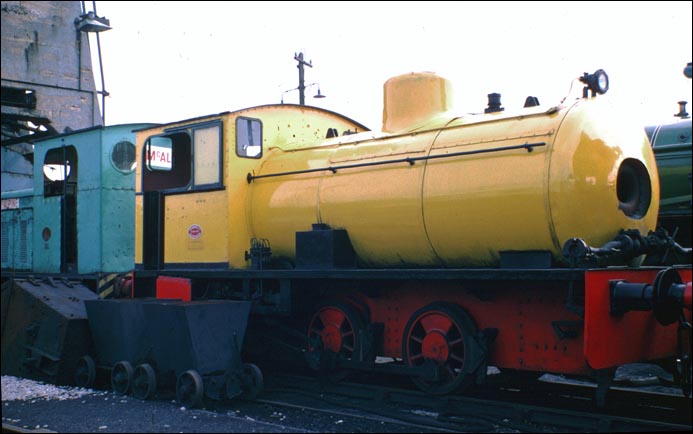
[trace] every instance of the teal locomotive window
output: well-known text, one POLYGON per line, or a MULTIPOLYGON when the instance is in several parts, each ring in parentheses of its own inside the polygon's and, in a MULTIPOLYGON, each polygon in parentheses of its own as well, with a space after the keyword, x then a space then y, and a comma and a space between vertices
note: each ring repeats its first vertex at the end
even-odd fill
POLYGON ((46 153, 43 164, 44 186, 44 197, 76 193, 77 177, 76 171, 77 155, 76 149, 72 146, 65 146, 67 147, 55 148, 50 150, 46 153))
POLYGON ((251 118, 241 117, 236 118, 236 152, 238 156, 249 158, 262 158, 262 124, 260 120, 251 118))
POLYGON ((135 155, 136 151, 135 145, 131 141, 124 140, 115 144, 111 153, 111 161, 116 169, 124 173, 130 173, 135 169, 136 161, 135 155))

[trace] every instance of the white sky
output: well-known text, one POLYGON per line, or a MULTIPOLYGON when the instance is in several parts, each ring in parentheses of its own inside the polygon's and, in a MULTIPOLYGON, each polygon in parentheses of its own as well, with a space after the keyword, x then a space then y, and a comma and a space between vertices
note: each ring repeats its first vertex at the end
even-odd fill
MULTIPOLYGON (((645 125, 674 120, 678 100, 692 101, 691 80, 683 76, 683 69, 693 56, 692 2, 286 2, 240 2, 96 1, 97 15, 108 18, 113 29, 100 34, 106 89, 106 125, 136 122, 168 122, 264 104, 279 103, 283 92, 298 87, 298 72, 294 54, 302 51, 314 67, 305 69, 305 84, 317 82, 325 99, 313 99, 317 86, 307 89, 305 103, 341 113, 377 131, 381 128, 384 81, 394 76, 410 72, 431 71, 451 80, 455 91, 455 109, 461 113, 484 111, 488 93, 501 92, 504 108, 520 108, 529 94, 538 97, 542 106, 556 105, 568 93, 573 78, 603 68, 611 78, 608 97, 630 105, 645 125)), ((283 95, 286 103, 298 103, 299 94, 296 89, 283 95)), ((96 80, 99 89, 98 60, 94 61, 96 80)), ((95 36, 91 34, 94 59, 97 51, 95 36)), ((581 86, 575 83, 572 90, 578 94, 581 86)))

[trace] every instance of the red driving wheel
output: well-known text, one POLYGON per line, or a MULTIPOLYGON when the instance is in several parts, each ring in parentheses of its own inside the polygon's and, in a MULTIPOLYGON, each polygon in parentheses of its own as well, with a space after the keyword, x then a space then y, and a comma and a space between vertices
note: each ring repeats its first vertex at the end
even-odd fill
MULTIPOLYGON (((308 352, 325 350, 333 353, 336 357, 346 359, 354 359, 360 355, 361 333, 365 328, 362 316, 357 309, 348 303, 334 302, 320 307, 311 320, 308 329, 308 352)), ((343 379, 347 372, 339 372, 332 375, 332 380, 343 379)))
POLYGON ((465 364, 469 363, 468 349, 469 345, 469 339, 476 334, 476 327, 466 312, 458 306, 447 303, 433 303, 419 310, 413 314, 405 328, 403 343, 403 357, 407 365, 415 367, 423 366, 427 364, 435 366, 438 374, 436 379, 428 379, 417 377, 412 378, 414 382, 420 389, 433 394, 443 394, 448 393, 468 385, 472 379, 472 374, 465 372, 465 364))

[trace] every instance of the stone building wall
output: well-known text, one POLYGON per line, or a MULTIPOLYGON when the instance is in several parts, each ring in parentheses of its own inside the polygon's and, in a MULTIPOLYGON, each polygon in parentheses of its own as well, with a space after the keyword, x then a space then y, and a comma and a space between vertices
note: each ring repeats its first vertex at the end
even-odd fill
POLYGON ((23 173, 25 164, 16 165, 16 153, 31 159, 31 135, 42 136, 101 125, 102 121, 92 66, 88 34, 77 30, 74 20, 83 14, 81 1, 0 1, 1 31, 2 139, 2 190, 23 188, 21 180, 27 176, 23 173))

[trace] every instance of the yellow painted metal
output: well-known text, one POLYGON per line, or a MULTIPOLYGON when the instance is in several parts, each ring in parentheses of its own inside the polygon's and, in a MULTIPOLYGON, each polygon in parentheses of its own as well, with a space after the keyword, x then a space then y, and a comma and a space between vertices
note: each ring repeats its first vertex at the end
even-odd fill
POLYGON ((525 149, 503 150, 419 161, 412 165, 407 162, 292 175, 254 180, 251 189, 250 205, 253 235, 270 240, 273 251, 290 257, 294 255, 295 232, 310 230, 312 223, 324 223, 336 229, 346 229, 359 259, 366 265, 374 267, 446 265, 453 266, 498 266, 500 252, 507 250, 546 250, 560 260, 562 245, 571 237, 581 237, 591 245, 599 246, 614 238, 623 229, 639 229, 644 235, 655 228, 659 205, 657 169, 643 129, 627 121, 630 117, 610 106, 607 97, 601 96, 550 109, 538 107, 518 111, 447 119, 447 126, 439 113, 431 116, 427 124, 417 124, 413 132, 399 131, 395 134, 367 134, 352 136, 333 145, 291 153, 277 152, 269 157, 257 173, 266 174, 392 160, 466 152, 477 152, 527 144, 539 144, 530 153, 525 149), (628 217, 619 207, 616 181, 619 168, 626 159, 638 160, 647 169, 652 195, 649 207, 642 217, 628 217))
POLYGON ((519 150, 428 161, 423 193, 426 229, 435 252, 449 265, 490 265, 497 264, 501 250, 549 250, 558 259, 563 244, 572 237, 584 238, 590 245, 599 246, 613 239, 620 229, 639 229, 644 235, 655 228, 658 209, 658 177, 652 153, 648 148, 646 137, 628 121, 629 117, 617 111, 603 98, 584 100, 553 114, 536 113, 530 116, 499 117, 496 121, 457 126, 457 121, 442 132, 436 141, 432 154, 536 143, 547 143, 531 152, 519 150), (631 218, 619 209, 616 184, 619 167, 627 157, 639 160, 647 167, 653 194, 648 212, 643 218, 631 218))
MULTIPOLYGON (((326 173, 319 192, 319 207, 320 221, 334 228, 346 228, 360 260, 366 265, 374 267, 383 266, 398 266, 435 265, 440 263, 428 241, 422 211, 421 185, 424 179, 426 164, 420 161, 413 165, 402 163, 342 170, 335 174, 326 173)), ((343 146, 333 154, 330 162, 334 165, 380 162, 410 157, 422 157, 428 154, 437 132, 434 130, 415 135, 407 134, 361 144, 353 150, 343 146)))
POLYGON ((382 131, 392 133, 402 130, 410 130, 420 123, 425 123, 433 117, 449 110, 452 106, 452 85, 448 80, 433 73, 410 73, 394 77, 386 81, 384 86, 383 125, 382 131))
MULTIPOLYGON (((135 196, 135 237, 134 256, 135 264, 143 264, 143 197, 139 194, 135 196)), ((141 162, 139 156, 141 154, 141 150, 138 145, 137 153, 138 157, 137 172, 137 186, 136 192, 141 192, 141 177, 138 169, 141 167, 141 162)))
MULTIPOLYGON (((260 119, 263 125, 263 157, 260 161, 235 157, 233 149, 229 152, 230 159, 226 187, 229 193, 229 237, 230 267, 243 268, 250 265, 244 254, 249 249, 251 237, 266 238, 264 232, 254 230, 264 225, 264 211, 256 212, 254 205, 257 197, 253 193, 255 182, 247 183, 247 174, 257 175, 267 165, 283 172, 291 168, 271 164, 275 155, 291 155, 293 161, 304 167, 317 165, 321 155, 330 149, 334 149, 339 138, 325 140, 329 129, 334 129, 344 140, 368 130, 364 126, 339 114, 308 106, 286 105, 271 105, 245 109, 231 113, 229 121, 225 122, 225 135, 231 143, 235 143, 235 117, 242 116, 260 119), (304 161, 303 157, 314 154, 317 161, 304 161)), ((293 178, 276 178, 282 182, 282 196, 289 199, 289 210, 283 209, 278 197, 270 199, 272 208, 279 214, 274 214, 272 236, 270 240, 274 257, 288 256, 295 251, 295 231, 309 229, 317 216, 314 208, 304 220, 310 222, 307 227, 296 221, 292 221, 292 210, 299 210, 307 203, 314 207, 316 197, 310 193, 315 175, 299 175, 300 180, 307 179, 307 183, 294 190, 291 182, 293 178), (286 233, 281 230, 284 224, 294 228, 292 232, 286 233)))
POLYGON ((223 171, 223 190, 178 192, 171 194, 164 193, 164 265, 173 263, 180 264, 192 263, 203 264, 228 262, 230 268, 245 268, 250 265, 244 254, 250 248, 250 240, 253 236, 253 219, 248 191, 253 186, 247 182, 247 174, 254 173, 275 153, 294 154, 297 150, 316 147, 324 141, 329 129, 334 129, 338 134, 351 133, 360 133, 367 130, 363 125, 335 113, 313 107, 288 105, 260 106, 162 125, 137 132, 136 216, 135 221, 136 242, 135 261, 141 265, 143 261, 143 216, 142 179, 144 143, 149 137, 160 134, 167 130, 216 121, 222 121, 223 171), (261 120, 263 127, 263 155, 261 159, 241 158, 236 153, 236 141, 235 120, 240 116, 261 120), (191 238, 188 232, 193 225, 199 226, 202 232, 200 238, 191 238))
POLYGON ((170 195, 165 197, 164 210, 164 253, 165 263, 221 263, 228 262, 228 214, 227 195, 225 190, 208 192, 170 195))
POLYGON ((430 155, 441 155, 466 152, 477 152, 498 148, 543 143, 547 146, 535 146, 531 152, 521 149, 466 155, 428 160, 423 186, 423 212, 426 229, 432 247, 438 256, 449 266, 483 266, 497 264, 501 250, 544 250, 558 248, 553 241, 547 223, 550 211, 546 205, 549 162, 551 145, 563 115, 558 113, 547 115, 535 112, 524 117, 493 115, 480 116, 480 122, 460 119, 453 122, 439 134, 430 155))
MULTIPOLYGON (((372 266, 387 264, 416 265, 428 254, 422 248, 428 244, 423 227, 421 208, 421 186, 424 164, 399 163, 394 165, 372 166, 339 170, 335 173, 326 171, 254 180, 252 185, 251 212, 253 231, 257 237, 269 239, 274 253, 292 258, 295 253, 295 232, 310 230, 313 223, 324 223, 334 228, 346 228, 361 261, 372 266)), ((362 163, 373 163, 413 156, 426 156, 435 133, 431 132, 415 136, 408 134, 377 139, 367 132, 358 140, 344 141, 339 145, 292 153, 276 153, 265 162, 260 173, 273 173, 314 169, 332 166, 336 167, 362 163)), ((431 264, 436 261, 429 248, 428 259, 431 264)))
POLYGON ((552 153, 548 187, 550 192, 549 204, 551 211, 553 229, 559 241, 564 241, 569 237, 582 237, 592 245, 602 245, 614 237, 602 228, 638 229, 643 235, 655 229, 660 205, 660 187, 657 165, 647 137, 643 137, 639 130, 633 128, 632 116, 608 104, 602 104, 598 98, 585 101, 570 111, 558 132, 552 153), (647 170, 652 192, 652 198, 648 211, 640 218, 628 217, 620 210, 617 195, 617 174, 623 163, 629 160, 636 160, 642 163, 647 170))
MULTIPOLYGON (((312 224, 323 223, 335 229, 346 229, 360 262, 370 267, 445 266, 496 266, 502 250, 549 250, 558 260, 563 242, 577 236, 596 247, 614 238, 622 229, 638 229, 644 234, 654 229, 659 208, 659 186, 655 160, 642 127, 628 122, 629 116, 610 107, 607 96, 577 100, 569 105, 547 108, 541 107, 455 118, 447 110, 447 96, 438 96, 420 113, 390 111, 383 123, 398 131, 341 135, 344 130, 363 131, 363 126, 334 113, 312 107, 287 105, 263 106, 167 125, 138 133, 138 159, 146 137, 170 128, 218 119, 223 123, 224 191, 179 193, 165 196, 165 262, 228 262, 230 268, 246 268, 250 265, 245 256, 251 237, 269 239, 274 257, 295 258, 295 232, 311 230, 312 224), (619 167, 627 160, 639 161, 646 168, 652 193, 649 209, 640 217, 629 217, 618 207, 617 178, 619 167), (235 154, 235 121, 238 116, 260 119, 263 125, 263 154, 261 159, 240 158, 235 154), (186 238, 190 224, 203 222, 203 237, 212 232, 214 239, 196 245, 186 238), (329 128, 336 128, 341 136, 325 140, 329 128), (528 144, 535 145, 530 153, 525 149, 498 150, 528 144), (262 176, 248 183, 246 175, 262 176)), ((136 210, 137 262, 142 262, 142 203, 139 195, 136 210)), ((449 85, 425 75, 434 92, 447 91, 449 85)), ((142 161, 138 161, 137 192, 141 192, 142 161)))

